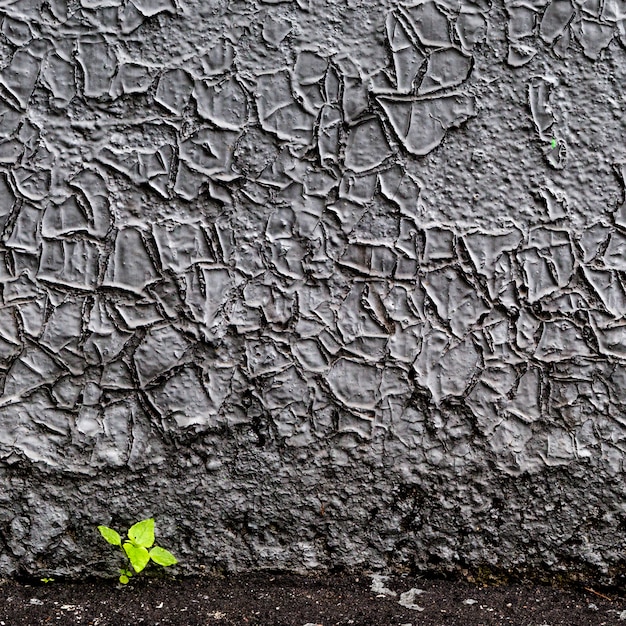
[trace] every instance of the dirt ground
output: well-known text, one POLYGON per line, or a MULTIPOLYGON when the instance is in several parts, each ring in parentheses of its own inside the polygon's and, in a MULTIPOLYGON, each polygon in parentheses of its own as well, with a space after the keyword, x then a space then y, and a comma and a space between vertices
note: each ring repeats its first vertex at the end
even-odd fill
POLYGON ((5 580, 0 583, 0 626, 76 625, 103 626, 128 626, 132 624, 203 626, 249 625, 278 626, 441 626, 445 625, 484 626, 492 625, 541 626, 626 625, 626 596, 590 588, 560 590, 552 587, 523 584, 508 586, 487 586, 460 581, 426 579, 406 576, 385 578, 369 575, 350 575, 302 576, 286 573, 258 573, 217 578, 191 578, 169 579, 137 578, 125 587, 110 581, 27 583, 5 580))

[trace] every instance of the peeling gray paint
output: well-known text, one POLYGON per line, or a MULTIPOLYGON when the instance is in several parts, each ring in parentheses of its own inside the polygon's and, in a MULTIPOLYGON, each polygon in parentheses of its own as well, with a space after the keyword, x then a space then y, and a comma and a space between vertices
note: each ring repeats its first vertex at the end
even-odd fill
POLYGON ((620 2, 373 2, 198 2, 183 0, 0 1, 0 478, 0 573, 82 574, 111 571, 104 551, 94 550, 88 529, 102 523, 126 525, 150 514, 189 573, 206 566, 229 569, 346 567, 431 569, 485 565, 523 569, 581 569, 604 575, 623 560, 618 530, 624 523, 626 331, 623 97, 626 11, 620 2))

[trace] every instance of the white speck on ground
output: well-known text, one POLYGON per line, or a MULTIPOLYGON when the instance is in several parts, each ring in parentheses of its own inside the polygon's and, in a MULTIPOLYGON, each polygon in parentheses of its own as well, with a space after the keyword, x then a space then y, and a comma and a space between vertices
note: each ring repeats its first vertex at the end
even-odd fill
POLYGON ((418 611, 422 611, 425 609, 415 603, 416 596, 426 593, 422 589, 412 588, 410 590, 401 594, 400 597, 399 604, 407 608, 418 611))
POLYGON ((397 596, 396 592, 393 591, 384 586, 384 582, 388 581, 388 577, 386 576, 375 574, 371 574, 372 582, 371 591, 376 593, 381 594, 392 596, 397 596))

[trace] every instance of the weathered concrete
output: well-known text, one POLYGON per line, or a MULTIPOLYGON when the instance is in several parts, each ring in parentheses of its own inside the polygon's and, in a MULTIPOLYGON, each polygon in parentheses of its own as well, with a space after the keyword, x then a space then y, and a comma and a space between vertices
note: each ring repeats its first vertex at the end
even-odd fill
POLYGON ((178 555, 187 572, 205 568, 478 567, 585 570, 607 575, 624 560, 626 427, 626 233, 624 112, 626 5, 622 0, 489 3, 446 0, 410 4, 369 0, 271 2, 184 0, 0 0, 0 218, 0 369, 0 574, 30 573, 83 574, 111 571, 94 526, 124 526, 149 515, 156 516, 160 542, 178 555))

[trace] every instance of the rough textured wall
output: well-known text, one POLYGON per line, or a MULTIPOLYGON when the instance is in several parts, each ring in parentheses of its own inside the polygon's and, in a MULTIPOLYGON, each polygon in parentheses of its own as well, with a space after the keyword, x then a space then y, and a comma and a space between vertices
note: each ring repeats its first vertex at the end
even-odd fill
POLYGON ((0 573, 110 573, 115 562, 95 534, 96 523, 123 526, 149 515, 156 516, 160 542, 177 553, 185 570, 357 566, 375 568, 492 567, 610 572, 624 559, 626 427, 626 236, 624 106, 626 75, 626 2, 619 0, 430 1, 409 3, 356 0, 238 1, 166 0, 0 0, 0 285, 0 573))

